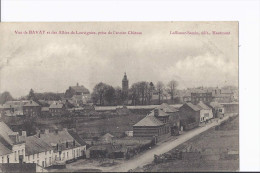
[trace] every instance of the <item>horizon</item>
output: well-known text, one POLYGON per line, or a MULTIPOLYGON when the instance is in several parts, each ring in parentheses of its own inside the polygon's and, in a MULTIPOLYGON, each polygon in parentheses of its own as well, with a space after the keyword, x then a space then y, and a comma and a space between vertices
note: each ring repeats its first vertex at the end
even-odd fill
POLYGON ((171 80, 176 80, 179 84, 178 89, 202 86, 216 86, 220 87, 228 85, 238 86, 238 34, 237 25, 233 22, 142 22, 102 22, 99 23, 7 23, 0 28, 1 35, 0 42, 7 43, 0 46, 0 93, 8 91, 16 98, 27 95, 31 88, 36 92, 65 92, 69 86, 74 86, 77 82, 91 91, 97 83, 102 82, 114 87, 121 86, 121 82, 125 71, 129 80, 129 86, 139 81, 147 81, 155 83, 161 81, 166 84, 171 80), (101 35, 97 36, 93 35, 23 35, 15 34, 14 30, 25 31, 23 30, 80 31, 129 31, 143 32, 142 34, 126 35, 101 35), (207 30, 227 30, 231 32, 230 36, 174 35, 168 35, 171 28, 177 31, 194 30, 202 31, 207 30))

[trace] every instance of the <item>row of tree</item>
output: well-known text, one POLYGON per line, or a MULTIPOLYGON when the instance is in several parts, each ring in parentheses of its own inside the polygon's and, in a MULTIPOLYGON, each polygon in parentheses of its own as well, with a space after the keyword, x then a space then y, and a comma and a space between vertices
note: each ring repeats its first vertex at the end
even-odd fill
POLYGON ((151 82, 149 82, 143 81, 132 84, 128 92, 125 92, 119 87, 114 88, 113 86, 100 82, 95 86, 91 95, 93 103, 95 104, 102 105, 116 105, 129 104, 129 102, 133 105, 150 105, 154 94, 155 95, 158 96, 158 104, 161 104, 163 97, 165 97, 165 95, 168 100, 167 96, 170 95, 170 99, 173 104, 174 100, 174 97, 178 83, 174 80, 172 80, 166 85, 162 82, 160 81, 155 84, 157 85, 155 85, 151 82))

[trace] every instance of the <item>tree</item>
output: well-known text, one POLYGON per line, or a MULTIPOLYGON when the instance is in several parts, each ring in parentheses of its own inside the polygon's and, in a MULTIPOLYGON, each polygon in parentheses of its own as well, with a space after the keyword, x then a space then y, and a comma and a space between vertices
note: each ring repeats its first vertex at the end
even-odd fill
POLYGON ((10 93, 7 91, 6 91, 1 94, 0 95, 0 104, 3 104, 7 102, 7 101, 11 101, 14 100, 10 93))
POLYGON ((92 96, 92 99, 95 104, 99 103, 99 105, 103 105, 107 104, 111 105, 115 103, 115 98, 116 96, 115 89, 111 86, 101 82, 99 83, 94 87, 93 92, 91 96, 92 96))
POLYGON ((155 90, 155 87, 153 83, 151 82, 150 81, 148 88, 148 90, 147 101, 149 105, 151 102, 152 97, 155 90))
POLYGON ((105 88, 104 99, 109 105, 113 105, 115 102, 115 89, 111 86, 106 86, 105 88))
POLYGON ((104 99, 105 89, 107 85, 107 84, 101 82, 99 83, 94 87, 92 95, 91 94, 93 102, 96 104, 99 102, 100 105, 103 105, 104 103, 104 99))
POLYGON ((159 100, 159 104, 161 104, 161 97, 163 93, 164 87, 164 86, 163 82, 159 81, 158 81, 156 85, 157 93, 158 91, 159 100))
POLYGON ((34 90, 32 89, 31 88, 28 96, 28 100, 31 100, 36 101, 37 100, 35 94, 34 95, 34 90))
POLYGON ((177 81, 173 80, 171 80, 167 85, 167 91, 171 96, 171 100, 173 104, 174 99, 174 95, 176 91, 177 85, 178 85, 177 81))

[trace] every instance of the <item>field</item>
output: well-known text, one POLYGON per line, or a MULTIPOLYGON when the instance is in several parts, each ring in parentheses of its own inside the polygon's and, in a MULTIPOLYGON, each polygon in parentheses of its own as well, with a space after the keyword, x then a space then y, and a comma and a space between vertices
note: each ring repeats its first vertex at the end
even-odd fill
POLYGON ((239 162, 238 158, 239 144, 239 119, 237 116, 235 119, 222 125, 215 129, 211 129, 177 147, 175 150, 170 151, 169 153, 173 152, 177 149, 184 151, 188 148, 193 148, 193 150, 200 151, 202 157, 200 159, 178 160, 173 160, 162 163, 157 164, 153 163, 145 166, 141 171, 150 172, 162 172, 185 171, 234 171, 239 170, 239 162))
POLYGON ((143 118, 144 118, 144 115, 141 115, 131 114, 129 115, 125 115, 111 118, 94 120, 92 121, 86 121, 82 118, 79 118, 78 121, 77 126, 77 130, 80 136, 84 139, 95 137, 109 133, 113 135, 118 137, 122 136, 125 131, 127 131, 132 130, 132 126, 143 118))

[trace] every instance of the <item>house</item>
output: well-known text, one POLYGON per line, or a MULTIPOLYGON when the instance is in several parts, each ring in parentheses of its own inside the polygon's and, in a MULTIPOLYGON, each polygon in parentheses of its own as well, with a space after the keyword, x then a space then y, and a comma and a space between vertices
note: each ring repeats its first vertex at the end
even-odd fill
POLYGON ((212 109, 201 101, 197 104, 197 106, 200 110, 200 122, 204 122, 208 120, 213 118, 213 114, 212 109))
POLYGON ((84 85, 79 86, 78 82, 76 86, 70 86, 69 89, 66 90, 65 95, 66 98, 70 98, 75 95, 85 95, 90 94, 89 90, 83 86, 84 85))
POLYGON ((218 118, 222 116, 224 116, 225 111, 224 110, 224 106, 217 102, 212 102, 208 105, 212 108, 213 112, 213 116, 214 118, 218 118))
POLYGON ((36 136, 25 136, 25 159, 26 163, 35 163, 40 166, 43 167, 48 167, 52 165, 53 163, 52 157, 53 153, 53 148, 42 139, 35 135, 36 136))
POLYGON ((49 108, 49 111, 52 116, 59 116, 65 113, 66 112, 65 105, 62 103, 55 102, 51 104, 49 108))
POLYGON ((151 113, 141 120, 134 125, 133 126, 133 137, 148 137, 148 138, 161 136, 166 134, 169 132, 166 126, 167 125, 163 123, 158 119, 151 113))
POLYGON ((191 95, 191 102, 194 104, 196 104, 200 102, 201 101, 206 102, 204 103, 208 103, 212 102, 213 99, 212 92, 208 92, 202 91, 200 92, 192 92, 191 95))
POLYGON ((41 110, 41 115, 43 116, 47 116, 51 115, 49 109, 49 107, 42 107, 41 110))
POLYGON ((0 154, 0 163, 23 163, 25 160, 25 142, 20 140, 18 132, 13 132, 5 123, 0 121, 0 149, 1 147, 0 154))
POLYGON ((106 134, 100 137, 100 139, 101 143, 105 144, 106 143, 111 143, 113 140, 114 136, 109 133, 106 133, 106 134))
POLYGON ((200 108, 199 108, 195 105, 190 102, 188 102, 184 104, 179 108, 180 122, 181 120, 181 126, 183 126, 184 130, 188 130, 196 127, 199 126, 200 122, 200 108))
POLYGON ((31 117, 40 116, 41 114, 41 106, 39 104, 32 100, 29 101, 29 102, 24 105, 23 106, 23 115, 31 117))
POLYGON ((86 148, 86 144, 80 137, 75 135, 75 133, 72 135, 72 132, 70 132, 66 129, 64 129, 60 131, 58 130, 53 131, 55 132, 49 132, 47 129, 44 134, 39 134, 39 137, 43 140, 53 148, 53 157, 52 155, 53 164, 60 163, 64 163, 67 161, 69 161, 84 157, 85 156, 86 148))

